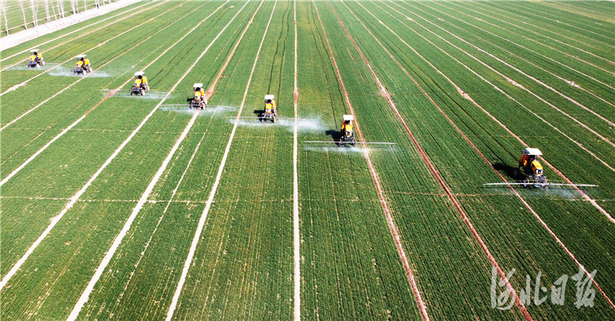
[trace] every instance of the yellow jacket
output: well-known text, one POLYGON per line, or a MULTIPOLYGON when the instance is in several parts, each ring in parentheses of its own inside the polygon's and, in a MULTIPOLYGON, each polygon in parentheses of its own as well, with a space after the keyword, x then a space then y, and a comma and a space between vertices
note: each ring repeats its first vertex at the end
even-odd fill
POLYGON ((86 65, 90 65, 89 59, 85 58, 84 60, 84 64, 86 65))
POLYGON ((200 100, 204 95, 204 90, 200 89, 202 90, 195 91, 194 93, 194 97, 196 100, 200 100))
POLYGON ((143 84, 147 84, 148 82, 146 76, 142 76, 142 80, 143 84))
POLYGON ((353 131, 353 127, 352 123, 346 124, 345 125, 345 121, 344 123, 343 121, 341 131, 345 133, 347 131, 353 132, 351 131, 353 131))
POLYGON ((134 82, 134 86, 136 87, 140 87, 142 83, 142 80, 138 78, 136 78, 134 82))
POLYGON ((79 61, 77 61, 76 65, 79 69, 80 68, 83 66, 83 63, 80 59, 79 61))

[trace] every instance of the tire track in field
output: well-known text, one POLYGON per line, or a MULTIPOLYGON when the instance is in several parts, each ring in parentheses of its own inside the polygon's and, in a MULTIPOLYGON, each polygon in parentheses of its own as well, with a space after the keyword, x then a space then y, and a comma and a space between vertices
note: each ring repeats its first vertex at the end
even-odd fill
MULTIPOLYGON (((0 59, 0 63, 1 62, 14 57, 25 53, 29 53, 31 49, 35 49, 50 42, 52 42, 69 35, 87 28, 89 28, 97 24, 116 17, 121 15, 148 5, 149 4, 145 4, 125 11, 115 15, 107 18, 88 25, 78 29, 55 38, 31 47, 28 49, 0 59)), ((148 10, 156 7, 162 4, 162 3, 155 5, 150 7, 143 10, 138 11, 125 17, 123 17, 106 25, 78 36, 68 41, 59 44, 46 50, 47 51, 51 50, 80 38, 87 35, 105 28, 118 22, 133 16, 139 13, 142 13, 148 10)), ((1 69, 0 71, 3 71, 11 67, 24 62, 28 60, 27 58, 22 60, 17 63, 1 69)))
POLYGON ((299 210, 299 198, 298 175, 298 101, 299 93, 297 79, 298 72, 297 67, 298 54, 297 45, 297 27, 296 4, 296 0, 293 0, 294 41, 294 118, 293 141, 293 233, 294 277, 294 321, 301 321, 301 269, 300 265, 301 261, 300 249, 301 237, 300 233, 299 210))
MULTIPOLYGON (((571 27, 577 29, 578 29, 584 32, 591 33, 598 36, 608 39, 610 41, 615 41, 615 38, 611 37, 587 29, 563 22, 557 19, 553 19, 542 15, 536 14, 529 12, 528 7, 524 7, 523 9, 523 13, 538 17, 547 20, 571 27)), ((589 39, 595 40, 598 41, 596 39, 590 38, 581 34, 575 33, 576 34, 582 37, 585 37, 589 39)), ((610 46, 614 46, 612 44, 604 43, 602 43, 610 46)), ((519 10, 516 6, 511 8, 519 10)), ((522 16, 521 14, 515 13, 516 14, 520 16, 522 16)), ((515 3, 513 2, 507 4, 510 4, 508 5, 515 3)), ((501 11, 502 9, 497 8, 501 11)))
MULTIPOLYGON (((552 108, 556 110, 576 123, 598 137, 605 142, 615 148, 615 143, 612 142, 607 138, 603 136, 585 124, 546 100, 539 96, 522 85, 516 82, 492 67, 461 48, 459 47, 435 33, 419 23, 414 21, 417 25, 436 36, 447 43, 465 54, 505 79, 510 82, 514 85, 524 90, 539 100, 552 108)), ((393 8, 386 3, 383 4, 385 5, 406 18, 410 18, 397 10, 398 9, 393 8)), ((414 32, 418 34, 418 33, 404 23, 401 23, 405 26, 414 32)))
MULTIPOLYGON (((174 198, 192 162, 196 155, 205 136, 208 132, 208 128, 203 134, 194 151, 176 186, 173 190, 170 199, 169 199, 157 224, 143 250, 139 259, 134 267, 135 272, 137 270, 140 263, 143 258, 156 231, 174 198)), ((237 47, 243 38, 244 33, 251 27, 251 23, 261 7, 259 6, 255 12, 241 35, 237 41, 232 51, 227 58, 227 60, 214 80, 211 89, 215 88, 215 85, 221 77, 229 62, 233 56, 237 47)), ((118 301, 118 305, 130 283, 133 276, 134 276, 134 272, 132 272, 126 284, 123 291, 119 296, 118 301)), ((200 203, 208 203, 205 201, 175 201, 177 202, 200 203)), ((210 98, 213 93, 208 96, 209 90, 206 93, 206 99, 210 98)), ((216 113, 214 112, 210 118, 210 122, 212 120, 216 113)))
MULTIPOLYGON (((518 23, 514 25, 526 25, 534 27, 540 30, 550 32, 558 36, 572 41, 577 42, 592 48, 597 49, 601 49, 594 46, 579 40, 566 36, 545 28, 514 18, 509 15, 508 19, 514 21, 518 23)), ((585 36, 572 31, 568 31, 571 33, 580 37, 590 39, 588 40, 594 41, 600 44, 613 48, 613 43, 606 43, 602 41, 585 36)), ((509 14, 511 13, 499 8, 491 7, 492 8, 499 11, 504 11, 509 14)), ((494 11, 486 9, 483 6, 483 10, 488 12, 495 13, 494 11)), ((547 35, 536 32, 538 35, 545 36, 547 35)), ((501 16, 504 14, 497 14, 501 16)))
MULTIPOLYGON (((16 118, 6 124, 0 128, 0 132, 27 115, 55 97, 67 90, 87 77, 92 73, 85 75, 74 82, 37 105, 16 118)), ((18 85, 12 87, 0 95, 1 96, 8 92, 16 89, 24 85, 29 81, 43 74, 42 73, 18 85)), ((120 34, 103 42, 104 43, 111 40, 116 37, 122 35, 120 34)), ((60 66, 62 64, 58 64, 58 66, 52 68, 44 72, 44 73, 60 66)), ((144 23, 148 22, 158 17, 157 15, 156 17, 152 18, 144 23)), ((98 47, 96 46, 86 51, 87 52, 98 47)), ((180 6, 167 10, 167 12, 175 9, 180 6)), ((64 62, 65 63, 73 59, 72 58, 64 62)), ((131 30, 127 30, 121 34, 125 33, 131 30)))
MULTIPOLYGON (((471 72, 489 84, 525 109, 529 111, 544 122, 548 124, 553 128, 572 141, 576 143, 580 147, 601 162, 606 166, 611 169, 613 168, 594 154, 585 148, 579 143, 571 139, 556 127, 552 125, 520 103, 515 99, 496 86, 467 66, 459 61, 451 55, 447 53, 439 47, 434 44, 430 41, 423 37, 425 39, 452 58, 471 72)), ((586 200, 587 200, 603 214, 612 220, 611 216, 601 207, 581 190, 576 188, 586 200)), ((391 29, 385 25, 385 27, 395 35, 425 61, 446 78, 449 79, 428 61, 391 29)), ((545 161, 545 164, 554 170, 563 179, 570 183, 572 183, 566 176, 549 163, 545 161)), ((471 97, 460 89, 457 89, 463 97, 474 102, 471 97)), ((502 123, 481 107, 482 110, 503 127, 506 128, 502 123)), ((392 17, 405 26, 405 23, 396 18, 387 12, 392 17)), ((456 88, 460 88, 455 85, 449 80, 456 88)), ((373 16, 377 19, 379 18, 373 16)), ((528 144, 522 143, 526 145, 528 144)))
MULTIPOLYGON (((147 200, 153 189, 171 161, 175 153, 191 129, 200 113, 196 111, 181 134, 145 190, 120 232, 115 238, 113 243, 105 255, 99 266, 96 270, 90 281, 66 321, 72 321, 76 320, 98 281, 119 247, 123 239, 131 228, 133 222, 147 200)), ((248 0, 210 43, 190 67, 165 96, 157 105, 154 110, 161 106, 170 95, 209 50, 211 47, 228 27, 250 2, 248 0)), ((216 11, 226 5, 230 1, 226 0, 216 11)))
MULTIPOLYGON (((12 155, 5 159, 0 163, 0 166, 10 159, 14 155, 19 151, 30 144, 30 143, 49 130, 53 126, 58 123, 54 123, 44 128, 34 128, 30 127, 29 129, 35 129, 42 130, 42 132, 26 144, 20 148, 15 151, 12 155)), ((158 31, 140 42, 136 45, 124 52, 99 67, 101 68, 105 66, 109 63, 136 47, 157 34, 161 32, 165 29, 178 22, 177 20, 169 25, 158 31)), ((204 6, 204 4, 199 7, 187 13, 186 15, 194 13, 197 10, 204 6)), ((146 59, 152 54, 150 53, 138 62, 139 63, 144 62, 142 61, 146 59)), ((162 45, 153 50, 152 52, 156 51, 162 47, 162 45)), ((151 65, 151 63, 144 67, 144 70, 151 65)), ((67 116, 81 106, 68 113, 67 116)), ((120 90, 123 85, 116 89, 116 91, 120 90)), ((120 132, 128 132, 126 129, 120 132)), ((96 70, 92 71, 96 73, 96 70)), ((73 130, 79 130, 78 128, 73 130)), ((0 186, 4 184, 0 183, 0 186)), ((209 2, 208 0, 205 4, 209 2)), ((116 79, 120 77, 118 76, 116 79)), ((157 59, 153 60, 156 61, 157 59)), ((84 76, 87 77, 88 75, 84 76)))
MULTIPOLYGON (((4 185, 9 180, 20 171, 29 163, 50 146, 54 142, 77 125, 79 123, 90 113, 100 105, 107 99, 112 96, 133 79, 131 76, 128 80, 115 89, 110 91, 108 94, 93 107, 70 125, 64 129, 30 157, 7 176, 0 181, 0 186, 4 185)), ((174 24, 180 20, 177 20, 163 28, 146 38, 127 50, 118 55, 99 67, 101 68, 112 62, 116 59, 131 51, 133 49, 174 24)), ((157 61, 163 55, 160 55, 142 69, 143 71, 157 61)), ((73 87, 72 86, 85 78, 81 78, 67 88, 73 87)), ((188 15, 199 9, 205 4, 188 13, 188 15)), ((92 73, 96 72, 95 69, 92 73)), ((89 74, 85 76, 85 77, 89 76, 89 74)))
POLYGON ((558 91, 552 87, 530 75, 519 69, 513 66, 507 62, 501 59, 485 50, 471 43, 451 32, 445 29, 415 13, 413 13, 425 21, 434 26, 454 37, 459 40, 471 46, 481 52, 493 58, 524 76, 530 79, 566 99, 584 110, 589 112, 600 119, 606 122, 610 126, 615 127, 615 123, 607 119, 601 115, 585 106, 582 104, 558 91))
MULTIPOLYGON (((108 42, 113 40, 145 24, 150 22, 163 15, 171 11, 180 7, 186 3, 183 3, 162 13, 133 27, 98 44, 82 52, 84 54, 90 51, 100 47, 104 45, 108 42)), ((20 83, 9 88, 4 92, 0 93, 0 97, 8 93, 16 90, 26 85, 30 81, 39 77, 57 68, 70 61, 74 61, 75 57, 72 57, 59 64, 42 72, 20 83)), ((87 75, 83 75, 85 76, 80 78, 81 80, 87 75)), ((29 113, 29 111, 25 113, 29 113)))
MULTIPOLYGON (((612 75, 615 75, 613 71, 605 69, 580 58, 575 55, 557 49, 548 45, 544 44, 539 41, 534 39, 512 31, 504 28, 495 24, 488 22, 482 19, 460 11, 456 9, 452 9, 448 7, 451 10, 453 10, 463 14, 480 21, 501 29, 505 30, 508 32, 521 37, 535 43, 567 56, 589 65, 612 75)), ((610 64, 614 64, 611 61, 610 64)))
MULTIPOLYGON (((199 241, 210 209, 220 182, 230 150, 239 122, 251 82, 263 44, 273 17, 277 4, 277 0, 274 5, 267 25, 257 52, 240 107, 237 114, 230 136, 213 185, 211 190, 204 210, 201 216, 186 259, 183 267, 182 272, 173 296, 166 318, 167 321, 171 320, 176 309, 178 301, 180 296, 199 241)), ((258 13, 265 0, 262 0, 257 10, 258 13)), ((251 25, 256 14, 256 12, 248 24, 251 25)))
MULTIPOLYGON (((471 141, 465 134, 440 107, 396 59, 355 14, 353 13, 355 17, 389 55, 431 102, 444 116, 457 131, 503 181, 507 182, 505 178, 496 170, 488 159, 484 155, 471 141)), ((534 210, 513 187, 509 185, 510 189, 514 194, 534 216, 539 222, 578 266, 590 278, 590 274, 549 227, 534 210)), ((459 92, 465 98, 471 101, 478 107, 490 116, 510 134, 525 146, 530 147, 524 141, 486 111, 468 95, 466 94, 451 80, 422 56, 420 57, 431 65, 436 71, 447 79, 459 92)), ((615 305, 592 277, 592 281, 594 285, 609 303, 615 310, 615 305)), ((565 179, 571 183, 568 179, 544 159, 542 160, 551 167, 565 179)), ((583 196, 589 198, 586 194, 583 193, 580 189, 576 188, 583 196)), ((368 13, 375 17, 372 13, 361 5, 368 13)), ((387 26, 381 22, 381 24, 391 31, 393 31, 387 26)), ((611 221, 615 222, 611 217, 607 215, 611 221)), ((398 114, 400 118, 402 116, 398 114)))
MULTIPOLYGON (((510 40, 505 37, 501 36, 482 28, 468 22, 462 19, 457 18, 447 13, 432 7, 428 6, 430 9, 435 10, 448 16, 471 26, 489 34, 493 36, 501 39, 507 42, 515 45, 526 50, 535 54, 543 58, 566 68, 572 71, 590 79, 607 87, 611 89, 615 90, 615 88, 609 84, 601 81, 591 76, 569 66, 557 60, 526 47, 510 40)), ((495 27, 502 29, 499 25, 491 24, 479 18, 475 18, 475 19, 489 24, 495 27)), ((425 11, 420 9, 418 10, 425 11)))
MULTIPOLYGON (((399 255, 403 265, 416 302, 420 312, 422 320, 426 321, 430 320, 426 307, 419 290, 401 242, 399 233, 391 215, 382 190, 381 186, 367 150, 367 146, 360 130, 359 124, 344 84, 332 50, 316 5, 315 1, 311 0, 315 9, 328 47, 332 62, 333 62, 340 84, 343 90, 344 97, 347 105, 351 113, 355 119, 356 130, 363 149, 363 153, 366 160, 384 212, 399 255)), ((328 2, 330 6, 332 5, 328 2)))
MULTIPOLYGON (((102 172, 115 158, 140 130, 156 111, 158 107, 158 104, 130 134, 105 162, 76 194, 72 196, 67 204, 59 214, 51 219, 49 225, 45 230, 20 259, 2 279, 0 282, 0 292, 8 282, 16 273, 38 246, 46 237, 70 208, 72 208, 79 198, 84 194, 87 189, 102 172)), ((226 4, 230 0, 224 1, 224 3, 208 16, 194 27, 160 55, 161 56, 170 50, 178 43, 199 27, 205 21, 212 16, 226 4)))
POLYGON ((241 42, 244 36, 253 22, 254 18, 260 9, 262 2, 261 3, 249 21, 236 43, 226 60, 224 64, 216 76, 212 84, 206 92, 205 95, 205 101, 212 97, 215 92, 215 88, 218 82, 221 78, 223 73, 226 69, 232 58, 237 48, 241 42))
MULTIPOLYGON (((410 27, 380 7, 376 5, 379 8, 401 23, 409 29, 414 31, 418 35, 461 65, 475 75, 493 87, 499 92, 500 92, 546 124, 585 151, 608 168, 615 172, 613 167, 600 158, 595 154, 586 148, 580 143, 573 139, 558 128, 550 123, 542 117, 521 103, 513 97, 467 66, 461 62, 455 57, 438 46, 425 37, 416 32, 410 27)), ((387 28, 405 44, 430 65, 432 64, 426 59, 404 40, 391 29, 387 28)), ((395 10, 395 9, 387 5, 391 9, 395 10)), ((402 15, 399 11, 396 11, 402 15)), ((467 95, 464 92, 463 95, 467 95)), ((437 70, 434 66, 433 68, 437 70)))
MULTIPOLYGON (((492 45, 501 50, 504 51, 512 56, 516 57, 533 66, 577 88, 614 107, 615 107, 615 104, 584 88, 554 73, 549 71, 542 67, 520 56, 481 37, 474 35, 477 38, 492 45)), ((465 23, 491 35, 509 42, 529 51, 533 52, 544 58, 548 59, 577 72, 576 70, 553 59, 533 51, 523 46, 517 44, 505 38, 473 25, 463 20, 457 18, 449 14, 434 8, 433 9, 452 18, 465 23)), ((581 74, 611 89, 615 90, 615 88, 592 77, 579 72, 581 74)), ((446 21, 447 23, 456 28, 466 32, 468 31, 456 25, 446 21)), ((434 17, 436 16, 422 9, 417 9, 434 17)))

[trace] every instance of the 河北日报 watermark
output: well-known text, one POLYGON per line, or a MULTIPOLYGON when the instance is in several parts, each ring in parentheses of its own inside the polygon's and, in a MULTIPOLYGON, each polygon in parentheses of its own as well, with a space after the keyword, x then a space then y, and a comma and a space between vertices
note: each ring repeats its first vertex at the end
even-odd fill
MULTIPOLYGON (((576 300, 574 304, 577 308, 594 306, 595 290, 592 285, 597 269, 587 275, 583 267, 579 267, 579 272, 571 277, 567 275, 563 275, 556 280, 551 287, 550 295, 548 289, 541 284, 542 272, 538 273, 532 286, 532 279, 529 274, 526 277, 525 288, 518 290, 520 304, 529 307, 532 303, 537 306, 548 300, 550 296, 551 304, 563 306, 565 302, 566 288, 569 279, 575 281, 576 295, 576 300)), ((503 310, 511 309, 516 300, 516 293, 510 283, 512 277, 516 271, 513 267, 504 278, 499 277, 495 265, 492 269, 491 285, 490 289, 491 307, 503 310)))

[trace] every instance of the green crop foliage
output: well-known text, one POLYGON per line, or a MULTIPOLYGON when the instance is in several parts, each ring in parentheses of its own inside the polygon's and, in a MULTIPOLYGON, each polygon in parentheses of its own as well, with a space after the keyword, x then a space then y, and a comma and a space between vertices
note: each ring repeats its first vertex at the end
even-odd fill
MULTIPOLYGON (((78 320, 161 320, 167 316, 197 230, 202 227, 174 312, 173 319, 284 320, 295 317, 293 190, 295 22, 297 27, 298 153, 301 318, 305 320, 416 320, 422 317, 378 192, 387 206, 421 297, 432 320, 523 320, 521 309, 500 310, 491 307, 491 263, 477 235, 505 273, 516 269, 510 284, 518 291, 525 287, 526 274, 534 281, 539 272, 549 298, 552 284, 562 275, 574 276, 579 270, 571 255, 590 271, 597 269, 595 281, 609 298, 615 298, 614 272, 615 225, 598 207, 615 216, 615 164, 613 94, 613 39, 612 2, 556 2, 520 3, 504 1, 467 2, 353 1, 251 1, 225 29, 246 1, 141 2, 2 51, 5 58, 48 40, 41 48, 47 63, 62 65, 33 79, 44 70, 21 70, 24 54, 5 59, 0 74, 2 92, 27 80, 27 84, 1 96, 0 177, 19 171, 0 187, 1 280, 12 276, 0 291, 0 316, 4 319, 67 319, 117 237, 123 237, 80 312, 78 320), (513 172, 524 143, 542 150, 544 170, 550 182, 565 182, 560 174, 574 182, 600 185, 582 190, 598 204, 589 203, 580 192, 570 188, 486 188, 482 184, 516 180, 513 172), (201 112, 151 190, 146 189, 195 114, 186 107, 194 83, 203 83, 206 91, 217 81, 206 111, 201 112), (349 103, 365 140, 369 150, 333 145, 343 115, 350 114, 349 103), (75 55, 86 52, 97 72, 84 79, 71 76, 75 55), (265 94, 275 94, 279 117, 275 124, 258 122, 265 94), (145 69, 151 90, 143 97, 128 96, 134 72, 145 69), (125 234, 121 234, 142 195, 149 196, 125 234), (42 240, 14 274, 10 271, 43 234, 42 240), (65 37, 60 36, 113 16, 115 17, 65 37), (331 54, 334 58, 349 98, 347 103, 331 54), (72 197, 81 191, 78 201, 63 212, 72 197), (264 35, 264 41, 252 76, 251 71, 264 35), (213 202, 205 213, 214 186, 213 202), (131 136, 151 112, 151 117, 131 136), (588 108, 582 108, 557 92, 588 108)), ((615 318, 615 311, 597 289, 593 307, 575 308, 575 281, 568 280, 565 305, 531 303, 526 307, 534 319, 607 320, 615 318)), ((17 33, 22 13, 15 2, 9 2, 9 32, 17 33)))

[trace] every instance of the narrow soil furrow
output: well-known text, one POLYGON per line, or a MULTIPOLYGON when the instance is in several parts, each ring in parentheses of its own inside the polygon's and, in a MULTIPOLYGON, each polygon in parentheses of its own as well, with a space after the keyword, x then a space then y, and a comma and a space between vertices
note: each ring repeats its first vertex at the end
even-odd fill
MULTIPOLYGON (((429 7, 429 8, 446 15, 449 17, 464 23, 490 35, 510 43, 550 61, 562 66, 572 71, 590 79, 610 89, 615 90, 615 87, 612 86, 593 77, 564 64, 559 61, 530 49, 514 42, 506 38, 493 33, 461 19, 455 17, 445 12, 443 12, 435 8, 429 7)), ((566 79, 552 72, 547 70, 540 66, 494 43, 475 35, 479 39, 483 40, 500 49, 548 73, 567 83, 572 85, 571 80, 566 79)), ((583 87, 576 85, 576 87, 610 105, 615 106, 615 104, 583 87)), ((466 30, 462 28, 447 21, 451 25, 461 30, 466 30)), ((417 9, 428 14, 433 15, 423 10, 413 6, 414 9, 417 9)))
MULTIPOLYGON (((509 11, 504 10, 497 8, 494 9, 501 12, 503 10, 505 14, 495 12, 491 10, 484 8, 488 5, 481 4, 482 8, 481 9, 492 14, 496 14, 501 17, 506 16, 510 21, 514 21, 514 26, 525 25, 530 26, 545 32, 551 33, 563 38, 576 42, 595 49, 603 49, 593 45, 553 31, 556 28, 549 29, 541 27, 531 23, 514 18, 511 16, 509 11)), ((599 44, 603 47, 606 46, 613 48, 613 43, 606 43, 602 41, 587 37, 587 36, 575 32, 571 32, 571 34, 593 41, 599 44)), ((537 34, 544 37, 548 37, 546 35, 541 33, 535 32, 537 34)))
MULTIPOLYGON (((423 301, 414 276, 401 242, 399 233, 391 215, 387 204, 383 194, 381 186, 367 150, 367 146, 361 132, 358 120, 355 118, 356 131, 361 144, 364 150, 363 154, 366 160, 380 200, 385 215, 404 268, 413 293, 421 314, 422 320, 426 321, 430 319, 424 302, 423 301)), ((345 101, 350 112, 354 116, 355 114, 342 79, 325 30, 316 5, 314 1, 312 1, 318 17, 329 51, 338 78, 344 94, 345 101)))
MULTIPOLYGON (((226 147, 224 153, 223 157, 218 170, 215 181, 210 192, 206 206, 202 213, 190 247, 189 252, 183 267, 182 272, 173 296, 166 318, 167 321, 171 320, 175 311, 181 293, 199 241, 210 209, 220 182, 228 156, 237 128, 249 89, 253 74, 257 64, 259 55, 261 50, 277 4, 276 0, 270 17, 258 50, 255 59, 238 113, 226 147)), ((256 11, 258 12, 264 2, 262 0, 256 11)), ((252 23, 254 16, 253 16, 249 24, 252 23)))
POLYGON ((293 5, 294 46, 294 89, 293 98, 294 113, 293 136, 293 245, 294 267, 294 321, 301 321, 301 257, 300 248, 301 238, 299 216, 299 194, 298 171, 298 103, 299 93, 297 79, 298 70, 297 67, 298 53, 297 42, 297 25, 296 0, 294 0, 293 5))
MULTIPOLYGON (((523 14, 529 15, 550 21, 556 23, 556 25, 563 25, 579 30, 584 33, 590 33, 595 35, 601 37, 605 38, 610 41, 615 41, 615 38, 584 28, 567 23, 558 19, 554 19, 541 14, 531 13, 532 9, 528 6, 525 6, 522 10, 523 14)), ((506 3, 510 6, 507 8, 513 7, 514 9, 518 9, 515 2, 506 3)), ((574 33, 582 37, 594 40, 594 39, 579 33, 574 33)), ((601 42, 604 44, 611 46, 613 46, 612 43, 607 43, 601 42)), ((506 11, 501 9, 497 8, 501 11, 506 11)), ((519 12, 515 14, 521 15, 519 12)), ((544 14, 546 12, 540 12, 544 14)))
MULTIPOLYGON (((615 148, 615 143, 614 143, 584 123, 580 121, 564 111, 538 95, 524 86, 516 82, 492 67, 468 52, 459 47, 435 33, 422 25, 417 23, 420 27, 433 34, 458 50, 462 52, 471 58, 487 68, 528 93, 547 105, 556 110, 593 134, 598 137, 606 143, 615 148)), ((386 3, 383 3, 388 7, 399 14, 407 18, 408 17, 396 9, 390 6, 386 3)), ((403 24, 407 27, 412 30, 413 30, 405 24, 403 24)))
MULTIPOLYGON (((450 57, 454 59, 460 64, 484 81, 488 83, 492 86, 497 90, 505 94, 509 98, 526 109, 530 110, 515 99, 496 86, 456 59, 447 53, 450 57)), ((601 207, 594 201, 590 201, 601 213, 606 215, 612 221, 612 217, 601 207)), ((549 166, 564 179, 568 182, 571 183, 569 179, 566 177, 558 170, 556 168, 545 162, 549 166)), ((412 47, 402 39, 391 29, 388 26, 387 29, 397 36, 403 42, 411 49, 418 54, 418 52, 412 47)), ((611 169, 613 168, 588 150, 584 148, 584 150, 611 169)), ((468 95, 460 89, 459 90, 461 95, 474 102, 469 95, 468 95)), ((584 192, 577 188, 576 188, 581 194, 585 199, 592 200, 584 192)), ((434 66, 427 60, 423 56, 419 54, 419 56, 436 70, 439 70, 434 66)), ((487 113, 491 118, 495 120, 503 127, 505 127, 500 121, 494 118, 491 114, 487 113)), ((582 145, 573 140, 569 138, 578 145, 582 147, 582 145)), ((551 127, 559 131, 560 130, 551 125, 551 127)), ((541 118, 542 121, 548 124, 545 120, 541 118)), ((403 22, 398 20, 400 23, 405 25, 403 22)), ((535 116, 539 117, 538 115, 532 112, 535 116)), ((441 51, 446 52, 438 47, 441 51)), ((459 88, 455 84, 454 87, 459 88)), ((485 109, 480 108, 485 112, 485 109)), ((559 132, 563 135, 565 133, 559 132)), ((436 45, 432 43, 434 46, 436 45)), ((439 73, 443 75, 445 74, 439 73)), ((445 76, 445 78, 449 78, 445 76)), ((524 143, 524 145, 528 145, 524 143)))
MULTIPOLYGON (((495 169, 491 163, 485 156, 466 135, 418 83, 382 44, 363 23, 359 18, 355 16, 360 23, 365 27, 372 36, 381 46, 412 81, 415 85, 419 87, 423 93, 466 141, 480 156, 502 180, 503 182, 507 182, 504 176, 495 169)), ((590 274, 563 243, 547 225, 536 212, 516 190, 509 184, 509 188, 514 194, 534 216, 577 265, 589 278, 590 274)), ((600 287, 596 281, 592 279, 594 285, 604 297, 615 310, 615 306, 612 301, 600 287)), ((515 138, 521 142, 524 146, 529 147, 525 142, 498 121, 498 123, 502 126, 515 138)), ((461 89, 438 69, 434 67, 436 71, 445 77, 454 86, 462 93, 461 89)), ((575 186, 578 191, 587 199, 594 202, 583 192, 579 188, 575 186)), ((482 110, 486 112, 484 109, 469 97, 470 100, 482 110)), ((607 214, 608 218, 615 223, 615 220, 607 214)), ((568 182, 572 183, 566 178, 562 175, 568 182)), ((373 74, 376 79, 377 75, 373 74)), ((401 115, 398 114, 402 121, 401 115)), ((389 26, 383 25, 388 28, 389 26)), ((367 64, 367 60, 364 58, 367 64)), ((560 174, 562 173, 556 170, 560 174)), ((381 87, 382 85, 378 82, 381 87)))
MULTIPOLYGON (((99 48, 106 43, 115 39, 140 27, 145 24, 150 22, 161 16, 162 16, 175 9, 176 9, 184 4, 181 4, 158 15, 135 26, 112 37, 107 39, 92 47, 82 52, 84 54, 89 52, 92 50, 99 48)), ((16 90, 27 85, 30 81, 39 77, 55 69, 60 67, 67 62, 74 61, 75 57, 72 57, 60 63, 55 66, 48 69, 8 89, 4 92, 0 94, 2 96, 8 93, 16 90)))
MULTIPOLYGON (((100 278, 122 242, 136 217, 143 207, 151 193, 169 164, 175 153, 183 141, 194 124, 199 114, 197 111, 192 117, 179 138, 177 139, 175 144, 167 155, 163 162, 145 190, 119 234, 116 237, 111 247, 106 253, 104 258, 97 269, 95 273, 70 314, 68 320, 76 320, 84 305, 88 300, 96 284, 100 278)), ((249 2, 246 2, 243 6, 224 27, 190 67, 171 89, 155 108, 156 109, 162 105, 166 99, 184 79, 196 65, 227 28, 243 10, 249 2)), ((224 6, 228 1, 223 3, 224 6)))
MULTIPOLYGON (((606 69, 588 61, 581 58, 571 53, 563 51, 543 43, 537 40, 515 32, 505 29, 501 26, 498 26, 497 24, 489 22, 480 18, 462 12, 463 14, 468 16, 472 18, 486 23, 499 29, 503 29, 513 34, 521 37, 527 40, 549 49, 562 54, 598 69, 607 73, 614 75, 615 73, 611 70, 606 69)), ((457 9, 448 9, 453 10, 460 11, 457 9)), ((611 61, 610 64, 614 64, 611 61)), ((456 5, 458 4, 450 3, 456 5)))
MULTIPOLYGON (((0 186, 4 185, 7 181, 15 175, 29 163, 33 160, 53 143, 67 132, 73 128, 85 118, 90 113, 110 97, 119 91, 123 87, 133 79, 130 76, 125 82, 115 89, 110 91, 107 95, 81 117, 64 129, 17 168, 0 181, 0 186)), ((139 42, 132 47, 113 58, 99 67, 101 68, 112 62, 151 38, 179 21, 175 21, 139 42)), ((144 67, 143 66, 142 71, 146 70, 150 66, 158 60, 163 55, 158 55, 154 60, 144 67)), ((83 78, 81 78, 69 86, 68 88, 72 87, 75 84, 89 76, 88 74, 83 78)), ((191 13, 199 9, 200 7, 190 12, 191 13)), ((33 110, 32 109, 26 113, 26 114, 33 110)), ((11 123, 2 128, 3 129, 11 123)), ((96 69, 92 72, 95 73, 96 69)), ((25 116, 25 114, 19 117, 25 116)), ((40 106, 39 104, 36 108, 40 106)))
MULTIPOLYGON (((80 190, 76 194, 71 197, 70 201, 58 215, 52 218, 50 224, 34 243, 30 246, 26 252, 12 268, 2 279, 0 282, 0 289, 1 291, 11 278, 25 262, 38 246, 46 237, 66 213, 77 201, 85 192, 87 189, 102 172, 117 156, 139 131, 157 110, 159 106, 156 106, 142 121, 113 153, 80 190)), ((229 1, 226 1, 207 17, 194 27, 160 55, 161 56, 170 50, 178 43, 199 27, 201 24, 212 16, 225 5, 229 1)))
POLYGON ((543 82, 531 75, 530 75, 487 51, 477 46, 453 33, 444 28, 437 25, 417 14, 417 16, 432 25, 440 29, 459 40, 463 42, 493 58, 524 76, 539 84, 562 97, 571 102, 577 106, 589 112, 600 119, 604 121, 611 126, 615 126, 615 123, 580 103, 543 82))

